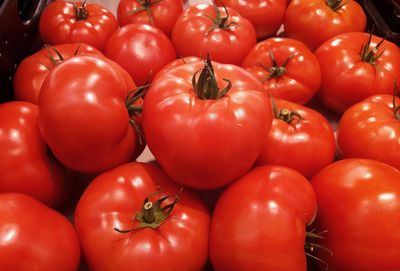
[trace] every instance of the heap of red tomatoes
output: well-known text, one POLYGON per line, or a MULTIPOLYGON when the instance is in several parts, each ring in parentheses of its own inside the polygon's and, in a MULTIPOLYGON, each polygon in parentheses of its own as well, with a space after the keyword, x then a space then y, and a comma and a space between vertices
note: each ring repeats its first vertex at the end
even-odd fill
POLYGON ((400 49, 396 44, 367 32, 367 20, 361 5, 354 0, 221 0, 217 1, 145 0, 119 0, 113 12, 98 4, 105 1, 72 2, 57 0, 47 5, 41 15, 39 33, 44 45, 41 50, 27 57, 19 64, 14 80, 15 100, 0 103, 0 271, 126 271, 130 270, 189 271, 211 270, 220 271, 314 271, 326 269, 334 271, 391 271, 400 270, 400 49))

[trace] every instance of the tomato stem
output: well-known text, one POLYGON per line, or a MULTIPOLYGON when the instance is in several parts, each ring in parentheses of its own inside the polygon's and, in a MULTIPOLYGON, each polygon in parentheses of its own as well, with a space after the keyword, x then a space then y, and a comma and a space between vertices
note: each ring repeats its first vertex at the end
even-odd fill
POLYGON ((370 33, 368 38, 364 44, 362 45, 360 54, 363 61, 373 65, 376 65, 376 61, 381 57, 385 50, 384 49, 382 50, 378 53, 380 47, 384 41, 386 39, 382 39, 376 46, 371 49, 370 49, 372 37, 372 33, 370 33))
POLYGON ((277 106, 273 97, 271 93, 269 93, 272 108, 273 112, 275 118, 279 119, 289 124, 290 124, 295 120, 303 120, 303 119, 299 113, 295 111, 292 111, 286 108, 281 108, 278 110, 277 106))
POLYGON ((151 12, 151 7, 155 4, 156 4, 164 0, 153 0, 155 1, 149 0, 136 0, 140 5, 141 6, 127 13, 127 15, 133 15, 138 13, 144 11, 146 12, 149 20, 150 25, 154 25, 154 20, 153 16, 151 12))
POLYGON ((323 264, 325 270, 328 270, 328 264, 323 260, 314 255, 313 254, 316 249, 320 249, 324 251, 329 253, 331 257, 333 255, 332 251, 325 247, 321 245, 314 242, 314 240, 323 239, 324 239, 324 235, 328 231, 324 231, 317 233, 315 233, 315 229, 310 230, 312 231, 307 231, 306 234, 306 239, 304 247, 306 252, 305 253, 307 256, 323 264))
POLYGON ((325 0, 326 4, 334 11, 338 11, 340 9, 348 3, 348 1, 343 2, 343 0, 325 0))
POLYGON ((277 78, 283 76, 286 72, 286 66, 289 62, 294 56, 293 54, 288 57, 282 65, 280 65, 278 64, 272 51, 270 50, 269 49, 269 53, 272 63, 272 67, 268 67, 265 65, 261 63, 259 63, 259 66, 269 73, 269 74, 260 81, 263 83, 264 83, 270 79, 273 78, 277 78))
POLYGON ((240 25, 236 22, 230 21, 229 23, 229 14, 228 10, 225 5, 221 6, 224 8, 226 14, 227 15, 223 17, 217 5, 213 4, 213 5, 215 12, 215 16, 214 18, 210 16, 205 14, 204 16, 210 19, 213 23, 213 25, 208 29, 207 34, 208 34, 215 29, 220 29, 227 30, 227 31, 231 30, 231 26, 234 25, 238 26, 240 25))
POLYGON ((397 82, 395 79, 394 84, 394 89, 392 105, 393 107, 394 117, 398 120, 400 120, 400 106, 396 104, 396 97, 397 99, 400 95, 400 92, 397 86, 397 82))
POLYGON ((82 6, 80 7, 78 7, 74 2, 73 5, 75 16, 77 21, 82 20, 86 20, 88 18, 89 14, 88 10, 85 8, 86 4, 86 0, 82 3, 82 6))

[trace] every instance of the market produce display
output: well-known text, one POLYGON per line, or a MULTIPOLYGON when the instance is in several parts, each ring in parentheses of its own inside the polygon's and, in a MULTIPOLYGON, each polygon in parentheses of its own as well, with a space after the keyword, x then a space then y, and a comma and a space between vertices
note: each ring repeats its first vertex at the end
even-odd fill
POLYGON ((215 0, 162 0, 78 1, 56 0, 42 6, 37 30, 43 46, 41 50, 29 55, 15 67, 14 98, 0 103, 0 271, 254 271, 400 271, 400 69, 400 48, 391 35, 378 35, 370 18, 365 15, 365 1, 319 0, 215 0))

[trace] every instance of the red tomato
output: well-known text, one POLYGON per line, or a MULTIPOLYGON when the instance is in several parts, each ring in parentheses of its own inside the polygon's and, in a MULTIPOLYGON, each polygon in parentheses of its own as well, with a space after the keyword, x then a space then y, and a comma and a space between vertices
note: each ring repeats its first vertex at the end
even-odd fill
POLYGON ((340 120, 338 128, 338 145, 342 156, 346 158, 350 157, 359 158, 368 158, 381 161, 400 169, 400 116, 397 110, 400 103, 400 99, 389 95, 377 95, 360 102, 347 109, 340 120))
POLYGON ((397 230, 400 220, 400 171, 388 165, 374 160, 354 159, 344 159, 328 166, 314 177, 311 182, 317 197, 318 209, 316 224, 319 229, 326 230, 325 239, 321 239, 321 244, 332 251, 332 256, 326 257, 319 255, 329 265, 329 270, 336 271, 389 271, 400 270, 400 236, 397 230))
POLYGON ((315 195, 309 182, 300 174, 295 171, 285 167, 275 166, 265 166, 253 169, 226 189, 219 198, 213 213, 210 231, 210 258, 215 270, 243 271, 252 270, 306 271, 306 258, 304 248, 306 227, 313 219, 317 209, 315 195))
POLYGON ((263 83, 266 91, 271 93, 274 97, 288 100, 294 102, 303 104, 309 101, 319 89, 321 82, 321 73, 319 64, 315 55, 302 43, 292 39, 284 38, 271 38, 256 44, 250 51, 241 65, 249 71, 263 83))
POLYGON ((165 73, 168 73, 170 69, 180 65, 189 64, 202 61, 202 59, 198 57, 193 56, 190 56, 186 57, 181 57, 172 61, 166 65, 158 72, 153 80, 157 80, 157 78, 161 76, 165 73))
POLYGON ((220 5, 224 5, 233 9, 237 10, 241 15, 252 23, 256 31, 258 40, 261 40, 269 36, 274 36, 282 24, 285 14, 287 6, 287 0, 252 0, 248 1, 236 0, 220 0, 220 5))
POLYGON ((111 270, 164 270, 200 271, 205 264, 208 254, 208 240, 210 217, 208 210, 198 196, 188 190, 184 190, 181 195, 175 196, 179 191, 179 187, 172 182, 157 165, 153 164, 130 163, 111 170, 97 177, 89 186, 82 196, 78 204, 75 215, 75 223, 80 238, 86 261, 90 270, 94 271, 111 270))
POLYGON ((315 53, 319 61, 322 75, 322 81, 319 96, 321 102, 329 108, 339 113, 343 113, 350 106, 376 94, 393 94, 393 82, 400 79, 400 50, 398 46, 391 42, 382 39, 382 38, 365 33, 345 33, 337 36, 329 40, 319 47, 315 53))
POLYGON ((95 3, 78 2, 58 1, 53 1, 44 10, 41 15, 39 23, 39 33, 43 42, 52 45, 67 43, 77 43, 79 42, 86 43, 102 51, 108 39, 118 28, 118 23, 112 12, 95 3))
POLYGON ((39 127, 44 139, 57 158, 68 167, 76 171, 86 173, 99 173, 136 158, 142 149, 137 128, 130 124, 130 112, 133 119, 135 114, 126 104, 130 91, 134 90, 135 86, 131 78, 120 66, 108 59, 91 56, 76 56, 65 61, 53 69, 44 82, 39 97, 39 127))
POLYGON ((65 169, 53 158, 49 154, 46 145, 39 133, 37 120, 38 114, 38 107, 32 103, 14 101, 0 104, 0 193, 14 192, 27 194, 36 198, 51 207, 58 207, 65 199, 70 189, 67 189, 68 175, 65 169))
POLYGON ((249 21, 241 16, 238 12, 230 8, 224 8, 206 4, 199 4, 188 7, 179 17, 174 27, 172 34, 172 40, 180 56, 193 56, 204 57, 209 53, 214 60, 221 63, 240 64, 248 52, 256 43, 256 36, 255 29, 249 21))
POLYGON ((272 111, 267 97, 264 93, 262 85, 249 73, 238 66, 215 63, 211 65, 209 58, 204 64, 200 62, 178 66, 159 77, 151 86, 144 99, 143 112, 143 129, 149 148, 168 175, 177 182, 186 186, 202 189, 208 189, 220 187, 234 180, 248 171, 261 151, 264 135, 268 133, 272 120, 272 111))
POLYGON ((264 146, 256 162, 257 165, 277 165, 286 166, 298 171, 307 178, 311 178, 315 174, 333 161, 335 153, 336 147, 334 132, 328 121, 319 113, 307 107, 284 100, 275 100, 276 108, 274 111, 275 115, 270 132, 265 137, 264 146))
POLYGON ((14 95, 16 99, 31 102, 37 105, 41 86, 42 86, 44 80, 53 68, 65 60, 77 55, 95 55, 102 56, 103 54, 96 49, 86 44, 77 43, 73 44, 61 44, 50 47, 46 47, 24 59, 18 66, 14 79, 14 95))
POLYGON ((354 32, 361 32, 365 30, 366 26, 366 16, 361 6, 355 0, 294 0, 288 5, 284 21, 285 36, 295 39, 304 43, 313 51, 317 49, 323 42, 341 33, 354 32))
POLYGON ((183 5, 182 0, 145 0, 141 1, 133 0, 120 0, 118 5, 117 14, 118 21, 120 26, 123 26, 132 23, 139 23, 148 24, 157 27, 167 35, 170 36, 174 25, 177 19, 183 10, 183 5))
POLYGON ((5 193, 0 193, 0 270, 5 271, 30 271, 34 270, 47 271, 75 271, 78 269, 80 256, 80 246, 78 238, 73 226, 64 216, 44 205, 35 199, 29 196, 21 194, 5 193))
POLYGON ((141 24, 130 24, 121 28, 110 37, 105 50, 105 55, 119 64, 129 73, 137 85, 143 85, 151 81, 157 72, 167 64, 176 58, 176 52, 171 41, 169 39, 162 31, 152 26, 141 24))

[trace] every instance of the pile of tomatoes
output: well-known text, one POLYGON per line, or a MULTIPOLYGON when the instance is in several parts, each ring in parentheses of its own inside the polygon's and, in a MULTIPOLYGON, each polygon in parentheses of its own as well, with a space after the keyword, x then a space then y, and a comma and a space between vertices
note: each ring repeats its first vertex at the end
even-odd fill
POLYGON ((397 86, 400 76, 400 48, 390 41, 366 32, 367 19, 360 4, 352 0, 221 0, 214 3, 184 3, 180 0, 120 0, 115 15, 97 3, 57 1, 49 3, 41 15, 39 30, 44 48, 20 62, 14 80, 14 100, 0 104, 0 271, 144 270, 179 271, 213 270, 224 271, 247 270, 284 271, 328 270, 339 271, 400 271, 400 92, 397 86), (143 162, 149 155, 155 159, 143 162))

